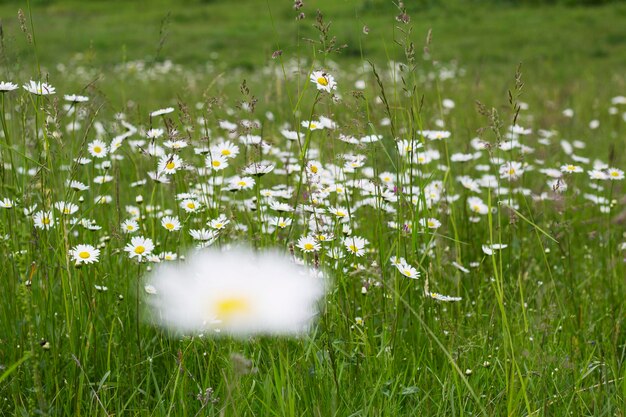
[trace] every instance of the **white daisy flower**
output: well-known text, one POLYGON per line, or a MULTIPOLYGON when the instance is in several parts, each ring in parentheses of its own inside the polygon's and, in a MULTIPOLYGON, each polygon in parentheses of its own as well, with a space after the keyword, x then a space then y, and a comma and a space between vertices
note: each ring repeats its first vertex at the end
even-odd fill
POLYGON ((208 226, 214 229, 219 230, 220 230, 226 227, 230 222, 224 215, 220 215, 218 218, 211 220, 208 222, 208 226))
POLYGON ((368 242, 367 240, 361 237, 355 236, 349 236, 344 239, 344 245, 346 249, 350 254, 360 257, 364 255, 365 251, 365 246, 368 242))
POLYGON ((296 245, 296 247, 306 253, 318 251, 322 247, 316 240, 313 236, 304 236, 300 237, 296 245))
POLYGON ((162 115, 168 114, 174 112, 174 108, 172 107, 168 107, 166 108, 157 110, 150 113, 151 118, 152 117, 156 117, 162 115))
POLYGON ((98 262, 98 258, 100 254, 100 250, 91 245, 85 244, 79 244, 70 250, 70 255, 73 259, 76 265, 87 264, 98 262))
POLYGON ((51 212, 49 211, 39 211, 33 215, 34 226, 40 229, 48 230, 54 227, 55 222, 51 212))
POLYGON ((310 81, 314 83, 318 90, 325 91, 329 93, 336 89, 336 83, 333 76, 323 71, 313 71, 310 76, 310 81))
POLYGON ((164 228, 170 232, 180 230, 181 226, 180 222, 178 218, 179 217, 165 216, 161 219, 161 224, 164 228))
POLYGON ((131 238, 131 242, 124 248, 124 251, 128 252, 130 258, 137 258, 138 261, 142 261, 144 257, 149 256, 154 248, 153 241, 149 238, 145 238, 140 236, 136 236, 131 238))
POLYGON ((55 94, 56 91, 55 88, 48 84, 47 83, 37 82, 30 80, 28 84, 23 85, 24 89, 33 94, 42 96, 45 95, 50 95, 55 94))
POLYGON ((183 166, 183 160, 176 154, 169 154, 161 157, 158 164, 158 173, 163 174, 170 175, 175 173, 179 169, 183 166))
POLYGON ((88 144, 88 152, 95 158, 104 158, 108 153, 108 147, 106 143, 98 139, 95 140, 88 144))
POLYGON ((89 98, 85 96, 77 95, 64 95, 64 100, 74 103, 80 103, 89 101, 89 98))
POLYGON ((130 234, 135 232, 139 230, 139 225, 137 221, 132 219, 127 219, 129 220, 125 220, 121 225, 121 228, 124 233, 130 234))
POLYGON ((7 82, 3 81, 1 82, 0 83, 0 93, 3 93, 13 91, 19 88, 18 85, 11 82, 7 82))

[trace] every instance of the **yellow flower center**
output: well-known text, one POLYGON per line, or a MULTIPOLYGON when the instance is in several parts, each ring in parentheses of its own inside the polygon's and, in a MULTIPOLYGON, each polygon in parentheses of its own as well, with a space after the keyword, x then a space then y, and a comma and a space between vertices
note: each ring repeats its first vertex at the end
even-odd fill
POLYGON ((357 249, 356 245, 349 245, 349 249, 354 253, 357 253, 358 251, 358 247, 357 249))
POLYGON ((227 156, 231 155, 231 151, 229 149, 225 149, 221 151, 221 155, 226 156, 227 156))
POLYGON ((99 146, 95 146, 93 150, 95 154, 96 153, 100 153, 102 152, 102 148, 99 146))
POLYGON ((311 128, 309 129, 314 129, 318 126, 314 123, 310 123, 309 127, 311 128))
POLYGON ((246 182, 244 181, 240 181, 236 184, 241 187, 242 187, 246 186, 246 182))
POLYGON ((328 79, 324 77, 321 77, 317 78, 317 83, 323 86, 327 86, 328 84, 328 79))
POLYGON ((314 245, 311 243, 308 243, 304 244, 304 249, 307 250, 312 250, 314 249, 314 245))
POLYGON ((134 230, 134 226, 130 225, 128 225, 126 226, 127 230, 131 231, 134 230))
POLYGON ((515 169, 511 168, 508 170, 508 174, 510 175, 514 175, 515 173, 515 169))
POLYGON ((217 160, 213 160, 211 164, 212 164, 213 167, 219 167, 221 164, 221 162, 217 160))
POLYGON ((187 204, 187 208, 191 209, 195 209, 195 204, 192 202, 191 202, 187 204))
POLYGON ((134 251, 135 253, 140 255, 144 253, 145 251, 145 247, 140 245, 134 249, 134 251))
POLYGON ((78 256, 83 259, 88 259, 90 257, 90 253, 86 251, 83 251, 79 253, 78 256))
POLYGON ((407 269, 404 270, 404 275, 409 276, 411 275, 411 271, 407 269))
POLYGON ((319 169, 318 168, 317 166, 313 165, 310 168, 311 172, 315 174, 316 173, 317 173, 319 169))
POLYGON ((42 223, 46 225, 50 224, 50 218, 46 217, 43 217, 42 219, 42 223))
POLYGON ((251 310, 249 301, 247 299, 240 297, 232 297, 228 298, 225 298, 218 301, 215 306, 215 313, 218 319, 222 321, 228 321, 237 316, 247 313, 251 310))
POLYGON ((166 168, 169 170, 171 170, 175 168, 175 163, 172 161, 171 161, 166 164, 166 168))
POLYGON ((613 177, 618 177, 619 175, 619 173, 615 171, 613 171, 609 174, 613 177))
POLYGON ((172 223, 167 223, 165 226, 165 228, 169 230, 173 230, 175 227, 176 226, 172 223))

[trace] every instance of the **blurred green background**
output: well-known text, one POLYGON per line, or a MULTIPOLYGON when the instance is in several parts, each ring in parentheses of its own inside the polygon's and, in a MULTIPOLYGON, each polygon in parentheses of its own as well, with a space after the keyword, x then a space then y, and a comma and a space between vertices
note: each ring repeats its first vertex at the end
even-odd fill
MULTIPOLYGON (((403 52, 395 44, 398 8, 391 0, 304 0, 305 18, 297 22, 292 0, 256 0, 149 0, 88 1, 66 0, 32 0, 31 5, 39 58, 44 68, 67 62, 77 53, 83 53, 86 64, 101 67, 135 59, 160 60, 167 58, 184 65, 202 65, 212 60, 230 67, 252 69, 269 61, 273 51, 279 48, 289 57, 303 51, 304 38, 318 36, 314 28, 316 10, 321 10, 339 44, 348 44, 342 53, 332 58, 342 63, 360 58, 361 54, 376 62, 401 58, 403 52), (369 35, 363 33, 363 26, 369 27, 369 35)), ((443 61, 457 60, 473 78, 511 76, 517 64, 523 62, 531 82, 557 82, 601 78, 606 81, 623 76, 626 62, 626 2, 564 0, 560 2, 405 1, 414 28, 413 39, 419 52, 422 48, 428 31, 432 29, 432 52, 434 58, 443 61)), ((19 27, 18 8, 24 9, 28 18, 27 1, 3 1, 0 7, 2 26, 2 68, 34 65, 34 55, 19 27)))

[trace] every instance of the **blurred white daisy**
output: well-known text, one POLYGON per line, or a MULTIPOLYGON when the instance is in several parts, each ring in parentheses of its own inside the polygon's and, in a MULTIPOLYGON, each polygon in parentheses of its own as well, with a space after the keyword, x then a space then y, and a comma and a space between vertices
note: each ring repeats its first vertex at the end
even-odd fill
POLYGON ((155 321, 164 327, 179 333, 203 333, 209 331, 243 337, 254 334, 292 335, 306 332, 317 314, 317 303, 324 293, 325 284, 323 277, 295 264, 290 260, 273 252, 257 253, 247 249, 238 248, 229 251, 205 250, 191 254, 185 263, 173 263, 161 264, 149 278, 145 288, 150 288, 146 297, 153 308, 155 321))
POLYGON ((1 82, 0 83, 0 93, 3 93, 15 90, 19 88, 18 85, 11 82, 7 82, 3 81, 1 82))

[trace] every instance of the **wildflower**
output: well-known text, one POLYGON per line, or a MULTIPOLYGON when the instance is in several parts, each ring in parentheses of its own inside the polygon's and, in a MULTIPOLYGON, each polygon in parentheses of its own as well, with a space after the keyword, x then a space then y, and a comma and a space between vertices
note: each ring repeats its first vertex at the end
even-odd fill
POLYGON ((161 219, 161 224, 164 228, 170 232, 180 230, 181 226, 180 222, 178 218, 179 217, 165 216, 161 219))
POLYGON ((158 165, 158 172, 163 173, 167 175, 174 174, 178 169, 182 167, 183 163, 182 159, 176 154, 168 154, 170 155, 165 155, 160 158, 158 165))
POLYGON ((131 238, 131 242, 123 249, 129 254, 130 259, 137 257, 138 261, 142 261, 144 257, 149 256, 154 248, 153 240, 139 236, 135 237, 131 238))
POLYGON ((89 98, 85 96, 77 95, 64 95, 64 100, 69 101, 67 102, 78 103, 85 102, 89 101, 89 98))
POLYGON ((318 121, 311 120, 309 121, 303 121, 301 122, 301 126, 306 128, 312 131, 324 129, 324 126, 318 121))
POLYGON ((250 189, 254 186, 255 182, 254 178, 248 177, 238 177, 238 176, 231 179, 229 185, 229 189, 234 191, 239 190, 243 190, 250 189))
MULTIPOLYGON (((427 294, 432 298, 441 301, 448 302, 452 302, 461 301, 462 299, 461 297, 457 297, 444 295, 434 292, 431 292, 427 294)), ((467 370, 469 371, 466 371, 466 374, 471 374, 471 370, 467 370)))
POLYGON ((132 233, 136 232, 139 228, 139 226, 136 220, 128 219, 130 220, 126 220, 122 223, 121 228, 124 233, 132 233))
POLYGON ((458 263, 455 261, 453 261, 452 264, 453 266, 462 272, 467 274, 468 272, 469 274, 469 270, 462 265, 458 263))
POLYGON ((280 212, 293 212, 294 209, 288 204, 286 203, 282 203, 275 200, 272 200, 269 205, 270 209, 280 212))
POLYGON ((600 170, 595 170, 595 169, 587 172, 591 180, 606 180, 610 177, 604 172, 600 170))
POLYGON ((223 229, 230 221, 224 215, 220 215, 218 218, 211 220, 208 222, 208 226, 214 229, 219 230, 223 229))
POLYGON ((583 172, 583 169, 581 167, 571 164, 565 164, 567 165, 562 165, 560 168, 561 172, 568 173, 579 173, 583 172))
POLYGON ((403 262, 399 264, 394 264, 400 273, 405 276, 409 278, 415 279, 419 278, 420 274, 414 267, 404 262, 403 262))
POLYGON ((523 174, 524 170, 522 168, 522 163, 515 161, 511 161, 505 163, 501 166, 499 171, 501 177, 510 180, 516 180, 519 176, 523 174))
POLYGON ((33 94, 42 96, 47 95, 55 94, 55 88, 50 85, 46 83, 38 82, 32 80, 27 84, 23 85, 24 89, 33 94))
POLYGON ((173 149, 178 150, 186 148, 189 144, 183 140, 168 140, 163 143, 164 146, 170 149, 173 149))
POLYGON ((494 244, 488 245, 484 244, 483 246, 482 244, 482 250, 485 254, 490 256, 493 255, 494 251, 504 249, 508 247, 508 245, 506 244, 494 244))
POLYGON ((50 211, 39 211, 33 215, 34 226, 40 229, 48 230, 52 228, 55 224, 54 219, 50 211))
POLYGON ((441 222, 434 218, 429 218, 427 219, 420 219, 420 225, 424 227, 427 227, 431 229, 436 229, 440 227, 441 226, 441 222))
POLYGON ((225 333, 235 336, 247 336, 253 334, 297 334, 307 331, 316 313, 317 300, 324 294, 324 281, 304 268, 296 265, 286 258, 275 253, 256 253, 246 249, 240 248, 224 252, 217 250, 199 252, 193 255, 183 264, 159 266, 148 282, 154 289, 148 300, 162 326, 183 333, 212 331, 216 334, 225 333))
POLYGON ((611 180, 620 180, 624 179, 624 171, 621 170, 616 168, 609 168, 607 171, 608 178, 611 180))
POLYGON ((292 221, 290 218, 277 217, 273 217, 269 219, 269 224, 276 227, 283 229, 291 225, 292 221))
POLYGON ((90 188, 89 187, 89 186, 80 182, 81 181, 73 180, 67 185, 74 190, 79 191, 84 191, 90 188))
POLYGON ((257 163, 253 163, 244 168, 243 173, 247 175, 250 175, 259 177, 267 174, 274 170, 275 165, 271 164, 257 163))
POLYGON ((156 117, 162 115, 168 114, 174 112, 174 108, 172 107, 168 107, 166 108, 157 110, 150 113, 151 118, 152 117, 156 117))
POLYGON ((317 242, 315 238, 311 236, 302 236, 298 241, 296 245, 301 250, 306 253, 311 252, 318 251, 321 247, 321 245, 317 242))
POLYGON ((366 239, 359 237, 351 236, 344 239, 344 245, 348 252, 358 257, 362 257, 365 252, 364 246, 368 243, 366 239))
POLYGON ((10 209, 14 207, 15 203, 14 201, 8 198, 2 198, 4 199, 0 200, 0 207, 3 208, 10 209))
POLYGON ((177 259, 178 257, 176 253, 170 252, 164 252, 159 255, 159 256, 162 260, 167 261, 173 261, 177 259))
POLYGON ((98 158, 104 158, 108 153, 108 147, 105 142, 97 139, 88 144, 88 151, 93 157, 98 158))
POLYGON ((69 215, 73 214, 78 211, 79 207, 77 205, 70 202, 56 202, 54 205, 56 209, 60 211, 61 213, 65 215, 69 215))
POLYGON ((3 93, 13 91, 19 88, 18 85, 11 82, 7 82, 3 81, 1 82, 0 83, 0 93, 3 93))
POLYGON ((451 132, 445 131, 433 131, 428 130, 424 131, 420 131, 417 133, 419 133, 424 137, 430 140, 440 140, 449 138, 451 136, 451 132))
POLYGON ((488 213, 489 209, 487 205, 478 197, 477 197, 472 196, 467 199, 467 203, 471 211, 475 213, 481 214, 483 215, 488 213))
POLYGON ((348 218, 349 213, 347 209, 343 207, 332 207, 328 209, 329 212, 334 215, 338 218, 342 220, 347 220, 348 218))
POLYGON ((155 128, 153 129, 149 129, 146 133, 146 137, 149 139, 157 139, 164 135, 164 130, 159 128, 155 128))
POLYGON ((79 244, 70 250, 70 255, 74 260, 76 265, 85 264, 89 264, 93 263, 98 262, 98 258, 100 254, 100 250, 95 248, 91 245, 83 244, 79 244))
POLYGON ((199 201, 192 199, 185 199, 180 203, 180 207, 184 209, 187 213, 192 213, 197 211, 200 209, 201 205, 199 201))
POLYGON ((300 134, 299 135, 297 131, 291 131, 287 129, 283 129, 280 133, 287 139, 291 141, 301 140, 305 139, 305 135, 304 134, 300 134))
POLYGON ((213 241, 216 237, 217 239, 218 234, 216 231, 212 230, 202 229, 198 230, 192 229, 193 230, 189 230, 189 234, 191 235, 194 240, 203 241, 201 242, 213 241))
POLYGON ((325 91, 329 93, 336 89, 336 83, 333 76, 329 74, 322 71, 315 71, 310 74, 310 79, 316 86, 318 90, 325 91))
POLYGON ((206 158, 205 162, 207 167, 213 170, 218 171, 225 169, 228 165, 228 161, 226 157, 225 156, 217 155, 208 155, 206 158))
POLYGON ((211 154, 218 156, 221 156, 225 158, 232 158, 236 157, 239 153, 239 147, 231 142, 227 141, 211 147, 211 154))

